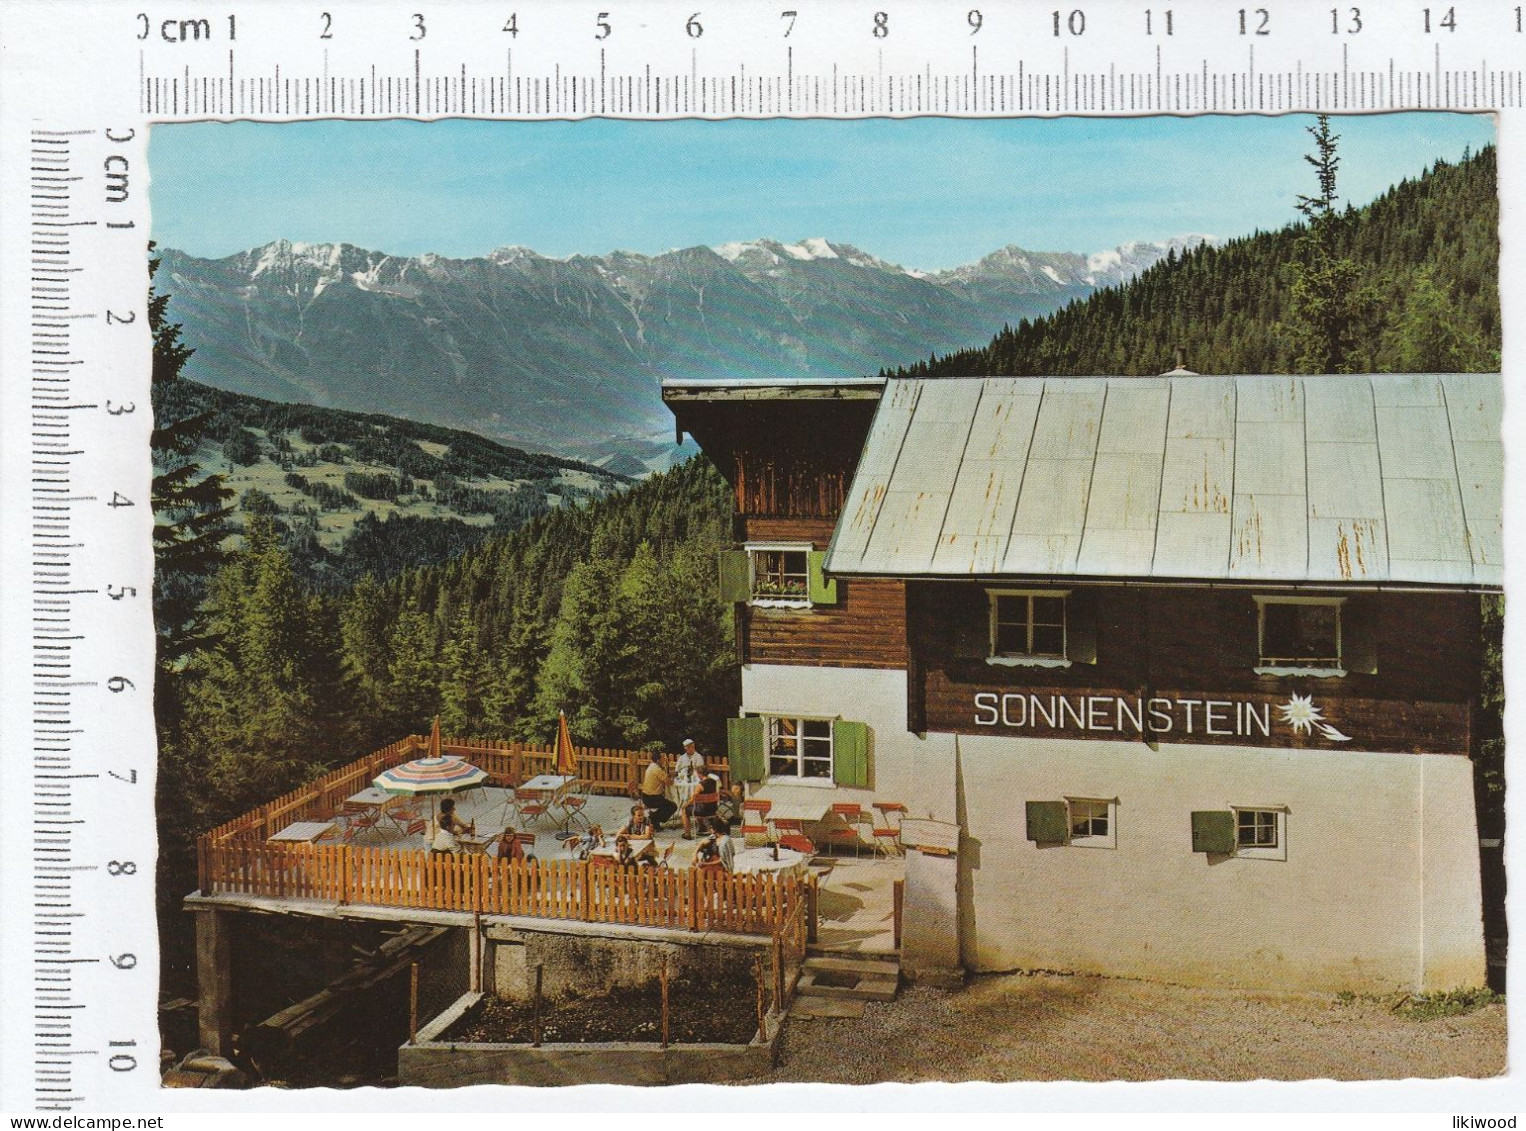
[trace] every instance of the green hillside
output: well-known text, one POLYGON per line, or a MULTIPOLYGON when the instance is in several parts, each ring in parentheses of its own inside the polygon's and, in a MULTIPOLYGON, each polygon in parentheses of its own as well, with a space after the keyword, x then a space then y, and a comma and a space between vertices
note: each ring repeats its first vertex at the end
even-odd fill
MULTIPOLYGON (((1187 367, 1202 373, 1282 373, 1299 371, 1296 345, 1288 327, 1292 284, 1306 228, 1296 225, 1170 256, 1125 285, 1100 291, 1049 316, 1003 329, 983 348, 960 351, 890 372, 901 376, 1153 374, 1172 369, 1178 348, 1187 367)), ((1353 371, 1494 371, 1500 367, 1501 331, 1498 280, 1498 204, 1495 148, 1488 147, 1456 164, 1440 162, 1414 180, 1404 181, 1364 208, 1343 213, 1333 227, 1336 253, 1357 263, 1376 300, 1376 322, 1364 333, 1348 368, 1353 371)))
POLYGON ((272 402, 180 379, 167 389, 159 411, 169 419, 201 418, 200 443, 191 457, 204 471, 217 474, 234 493, 236 526, 251 513, 271 517, 292 554, 298 574, 308 583, 333 588, 352 584, 366 574, 382 577, 449 558, 491 536, 512 531, 531 518, 561 506, 601 498, 629 484, 629 479, 576 461, 505 446, 475 434, 381 415, 272 402))

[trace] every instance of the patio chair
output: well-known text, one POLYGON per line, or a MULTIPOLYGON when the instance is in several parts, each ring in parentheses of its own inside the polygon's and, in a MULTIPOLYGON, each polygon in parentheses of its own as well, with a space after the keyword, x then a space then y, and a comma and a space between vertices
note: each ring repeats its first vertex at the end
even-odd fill
POLYGON ((904 847, 900 840, 900 825, 907 812, 907 807, 904 803, 889 801, 874 801, 871 807, 880 813, 882 820, 873 826, 873 842, 876 850, 887 855, 899 855, 904 853, 904 847))
POLYGON ((814 855, 816 851, 816 845, 804 833, 782 833, 779 839, 780 847, 792 850, 808 856, 814 855))
POLYGON ((341 838, 346 843, 350 843, 363 831, 376 828, 380 819, 380 813, 374 809, 369 810, 355 814, 347 823, 341 838))
POLYGON ((804 820, 797 818, 775 818, 772 823, 777 833, 778 845, 808 855, 815 855, 816 845, 804 832, 804 820))
POLYGON ((520 824, 521 828, 526 828, 549 812, 549 807, 540 792, 516 788, 513 794, 513 818, 520 824))
POLYGON ((428 821, 421 816, 417 816, 407 822, 403 829, 405 836, 423 835, 427 831, 428 821))
POLYGON ((730 790, 722 789, 716 815, 727 824, 728 828, 742 821, 743 815, 741 810, 744 803, 739 793, 734 794, 730 790))
POLYGON ((762 799, 752 799, 743 802, 743 814, 742 833, 744 837, 744 843, 751 847, 756 847, 766 843, 772 837, 768 815, 772 802, 762 799))
POLYGON ((592 823, 587 815, 586 808, 589 802, 593 785, 591 780, 584 779, 576 781, 568 788, 553 799, 553 816, 561 815, 562 821, 562 832, 569 833, 575 824, 580 823, 584 829, 591 828, 592 823))
POLYGON ((828 846, 853 846, 856 856, 861 854, 864 847, 873 845, 872 835, 873 823, 869 814, 857 803, 845 802, 832 804, 831 812, 841 823, 828 826, 824 838, 828 846), (866 824, 870 832, 871 839, 866 840, 863 833, 866 824))

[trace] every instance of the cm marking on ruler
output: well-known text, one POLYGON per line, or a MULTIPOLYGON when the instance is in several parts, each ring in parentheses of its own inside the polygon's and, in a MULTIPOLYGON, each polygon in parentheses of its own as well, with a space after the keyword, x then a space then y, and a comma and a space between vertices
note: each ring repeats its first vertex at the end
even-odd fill
POLYGON ((142 12, 122 25, 123 40, 139 46, 139 109, 156 117, 477 115, 527 117, 676 114, 701 116, 1126 113, 1513 107, 1522 105, 1522 7, 1368 6, 1288 3, 1250 8, 1197 4, 1055 8, 1037 4, 863 9, 741 6, 708 12, 680 6, 578 10, 567 6, 430 11, 311 9, 167 19, 142 12))

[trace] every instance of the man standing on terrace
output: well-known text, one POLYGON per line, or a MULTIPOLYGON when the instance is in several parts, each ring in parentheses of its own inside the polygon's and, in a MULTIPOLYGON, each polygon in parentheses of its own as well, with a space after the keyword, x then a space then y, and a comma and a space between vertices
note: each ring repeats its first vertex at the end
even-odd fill
POLYGON ((669 780, 669 775, 663 765, 663 756, 661 752, 654 751, 643 775, 640 788, 643 802, 651 815, 653 824, 656 829, 661 829, 665 822, 671 818, 678 807, 665 795, 669 780))

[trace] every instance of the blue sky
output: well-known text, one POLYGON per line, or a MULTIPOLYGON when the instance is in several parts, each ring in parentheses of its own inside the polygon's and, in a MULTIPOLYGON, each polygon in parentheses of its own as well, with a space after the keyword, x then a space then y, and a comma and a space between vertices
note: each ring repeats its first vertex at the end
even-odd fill
MULTIPOLYGON (((1036 250, 1093 252, 1130 240, 1194 233, 1232 237, 1294 220, 1296 195, 1314 190, 1313 173, 1300 158, 1309 150, 1308 115, 1277 117, 1082 119, 651 122, 348 122, 168 124, 154 127, 150 143, 154 236, 161 244, 213 258, 279 239, 353 244, 394 254, 481 255, 496 247, 520 243, 552 257, 625 249, 644 253, 763 237, 792 241, 817 236, 851 244, 903 266, 932 270, 966 263, 1009 243, 1036 250)), ((1453 159, 1494 139, 1494 120, 1486 115, 1415 113, 1339 118, 1341 195, 1360 205, 1438 158, 1453 159)))

